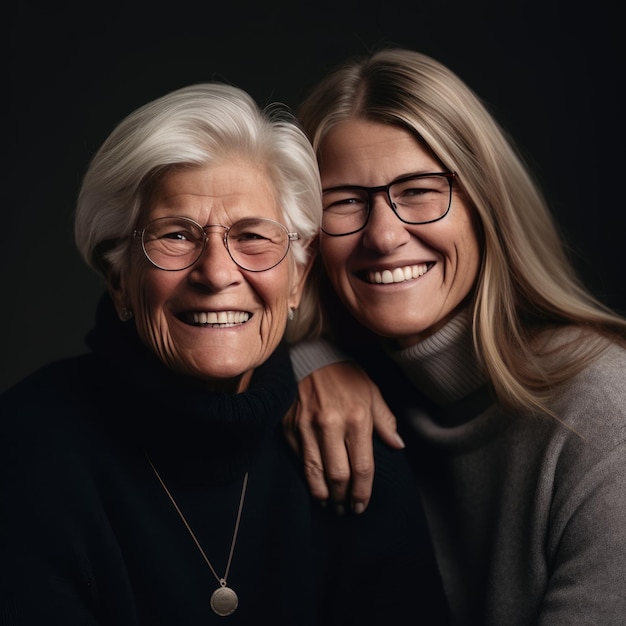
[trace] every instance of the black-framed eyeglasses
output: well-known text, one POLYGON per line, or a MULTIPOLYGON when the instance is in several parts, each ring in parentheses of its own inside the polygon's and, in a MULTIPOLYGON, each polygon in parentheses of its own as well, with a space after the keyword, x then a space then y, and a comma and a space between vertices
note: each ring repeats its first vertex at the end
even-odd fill
POLYGON ((133 238, 141 241, 143 252, 152 265, 165 271, 178 271, 189 268, 199 260, 206 247, 208 239, 207 230, 213 228, 224 228, 223 242, 232 260, 241 268, 248 271, 259 272, 268 270, 279 264, 287 255, 291 242, 300 238, 299 234, 288 230, 285 226, 271 219, 254 217, 242 219, 229 226, 218 224, 201 225, 188 217, 163 217, 152 221, 142 229, 133 231, 133 238))
POLYGON ((415 225, 432 223, 441 219, 447 215, 451 205, 453 182, 457 175, 452 172, 435 172, 408 176, 395 180, 387 185, 367 187, 353 185, 332 187, 323 190, 323 205, 322 232, 332 236, 341 236, 353 234, 363 229, 368 221, 373 201, 373 195, 377 193, 385 193, 390 207, 402 222, 415 225))

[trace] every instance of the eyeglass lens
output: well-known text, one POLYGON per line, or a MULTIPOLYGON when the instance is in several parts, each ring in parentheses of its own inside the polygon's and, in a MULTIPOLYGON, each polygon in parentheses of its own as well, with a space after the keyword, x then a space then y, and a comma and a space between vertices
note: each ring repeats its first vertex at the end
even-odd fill
POLYGON ((422 175, 401 179, 385 187, 373 188, 354 186, 337 187, 324 191, 323 199, 324 207, 322 226, 324 232, 331 235, 351 234, 362 229, 367 222, 373 199, 373 193, 386 191, 393 210, 401 221, 412 224, 423 224, 441 219, 448 211, 451 201, 452 177, 445 174, 422 175))
MULTIPOLYGON (((142 244, 145 255, 158 268, 172 271, 185 269, 194 264, 203 253, 207 240, 205 229, 195 222, 186 218, 167 217, 155 220, 147 225, 142 234, 142 244)), ((286 256, 290 243, 289 233, 280 223, 264 218, 248 218, 236 222, 226 230, 225 243, 232 260, 241 268, 252 271, 265 271, 275 266, 286 256)))

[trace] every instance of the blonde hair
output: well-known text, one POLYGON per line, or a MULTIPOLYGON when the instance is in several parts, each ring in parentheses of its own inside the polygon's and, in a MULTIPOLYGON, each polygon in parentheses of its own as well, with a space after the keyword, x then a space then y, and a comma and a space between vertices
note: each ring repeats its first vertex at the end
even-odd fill
MULTIPOLYGON (((201 167, 217 163, 231 157, 242 157, 262 168, 272 182, 286 227, 300 233, 301 239, 292 243, 291 261, 305 266, 314 253, 321 220, 321 190, 316 159, 310 143, 293 115, 283 106, 274 103, 262 111, 248 93, 234 86, 213 82, 192 85, 173 91, 137 109, 119 123, 91 160, 80 189, 75 216, 75 242, 86 263, 104 278, 118 275, 127 258, 131 242, 130 236, 136 226, 143 206, 160 177, 172 167, 201 167)), ((302 300, 297 322, 289 332, 296 340, 301 329, 315 323, 318 297, 309 290, 302 300)))
POLYGON ((450 70, 425 54, 398 48, 380 50, 367 57, 354 59, 337 68, 314 88, 298 109, 298 117, 317 151, 327 135, 340 120, 355 118, 392 124, 410 131, 449 170, 458 173, 460 188, 475 212, 482 243, 482 262, 471 304, 475 348, 479 358, 502 404, 531 412, 550 413, 549 405, 557 388, 592 361, 606 344, 606 336, 626 344, 626 321, 598 300, 580 283, 567 256, 546 201, 515 146, 475 93, 450 70), (542 330, 573 325, 586 334, 583 342, 579 332, 558 347, 542 341, 542 330))

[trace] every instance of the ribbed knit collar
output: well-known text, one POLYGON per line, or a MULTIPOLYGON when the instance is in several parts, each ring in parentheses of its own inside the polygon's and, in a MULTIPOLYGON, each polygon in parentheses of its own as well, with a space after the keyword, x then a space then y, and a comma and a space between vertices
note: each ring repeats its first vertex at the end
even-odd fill
POLYGON ((490 384, 480 366, 473 345, 470 312, 466 310, 461 312, 437 332, 418 344, 400 350, 387 347, 386 351, 423 396, 423 401, 406 405, 404 413, 406 421, 422 439, 443 448, 458 450, 478 446, 508 425, 509 421, 505 414, 497 410, 490 384))
POLYGON ((400 350, 387 348, 388 355, 397 363, 419 390, 436 404, 445 405, 456 402, 468 396, 486 384, 487 378, 479 366, 473 343, 470 315, 468 310, 463 310, 437 332, 419 343, 400 350))
POLYGON ((248 390, 238 394, 208 392, 198 381, 178 374, 166 367, 140 340, 132 322, 123 323, 118 320, 111 301, 106 295, 99 304, 95 328, 87 335, 86 343, 100 360, 103 372, 102 389, 110 397, 105 401, 118 408, 109 418, 117 424, 118 432, 146 448, 161 468, 167 465, 167 471, 201 482, 226 479, 246 468, 267 439, 274 435, 284 415, 296 397, 296 384, 287 348, 281 344, 265 363, 255 370, 248 390))

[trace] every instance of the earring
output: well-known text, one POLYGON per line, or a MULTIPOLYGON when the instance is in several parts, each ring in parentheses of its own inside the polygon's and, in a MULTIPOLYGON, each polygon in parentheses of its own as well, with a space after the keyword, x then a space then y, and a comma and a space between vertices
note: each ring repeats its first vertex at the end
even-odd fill
POLYGON ((296 309, 292 307, 289 307, 288 312, 288 318, 290 321, 294 319, 296 309))
POLYGON ((121 321, 126 322, 132 319, 133 317, 133 311, 126 307, 123 307, 120 312, 119 316, 121 320, 121 321))

